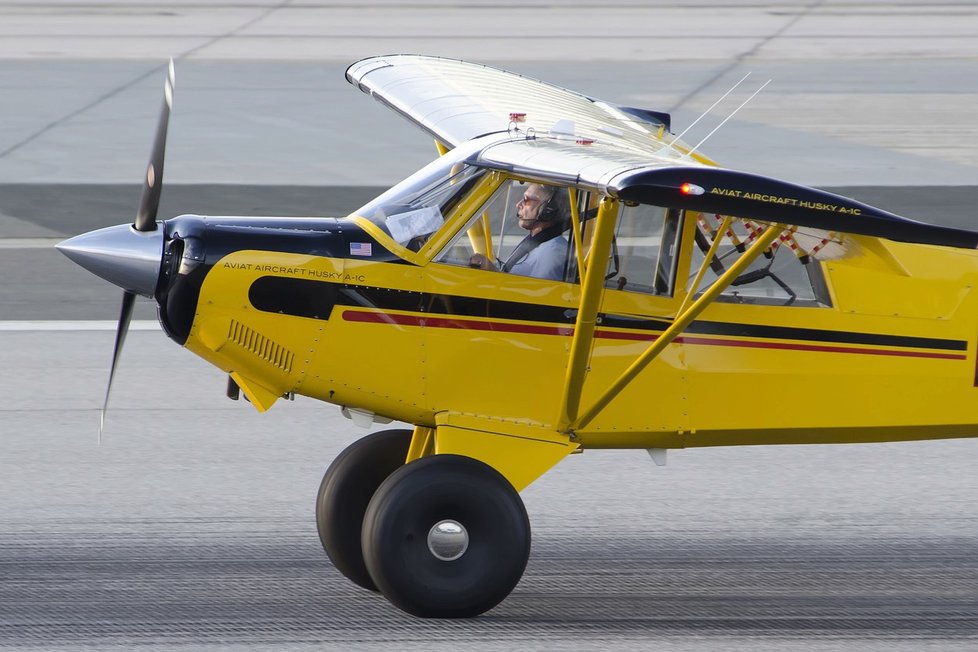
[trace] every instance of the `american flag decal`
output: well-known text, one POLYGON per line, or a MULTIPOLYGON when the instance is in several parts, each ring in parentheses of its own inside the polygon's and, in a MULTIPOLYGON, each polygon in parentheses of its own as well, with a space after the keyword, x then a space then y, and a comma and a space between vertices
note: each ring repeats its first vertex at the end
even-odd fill
POLYGON ((357 256, 372 256, 372 243, 353 242, 355 243, 350 243, 350 255, 357 256))

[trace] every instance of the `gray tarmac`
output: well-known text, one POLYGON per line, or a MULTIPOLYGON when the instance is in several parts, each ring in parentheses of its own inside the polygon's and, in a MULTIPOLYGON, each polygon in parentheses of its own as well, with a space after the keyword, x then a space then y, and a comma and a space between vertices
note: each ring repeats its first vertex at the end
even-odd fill
MULTIPOLYGON (((328 564, 315 531, 312 502, 323 470, 342 447, 363 434, 332 407, 305 400, 281 403, 263 415, 223 397, 223 375, 167 340, 151 321, 139 321, 127 341, 101 447, 94 442, 120 297, 118 291, 75 269, 41 240, 36 248, 14 246, 0 251, 4 281, 0 304, 8 319, 0 322, 1 392, 6 399, 0 419, 0 647, 98 649, 140 647, 171 649, 456 649, 460 639, 479 649, 634 649, 697 650, 972 649, 978 639, 978 540, 976 443, 972 440, 860 446, 717 449, 674 452, 667 468, 655 467, 642 451, 595 451, 572 457, 523 492, 534 528, 533 554, 523 581, 503 605, 472 623, 417 622, 347 582, 328 564)), ((800 399, 787 401, 800 415, 832 407, 811 405, 800 399)), ((146 300, 137 307, 137 319, 152 320, 154 306, 146 300)))
MULTIPOLYGON (((151 328, 130 333, 100 447, 94 442, 112 335, 110 324, 102 331, 3 331, 4 355, 0 496, 0 646, 95 649, 140 646, 182 649, 458 649, 460 643, 478 649, 873 649, 973 649, 978 636, 978 528, 974 440, 884 445, 769 447, 674 451, 667 467, 655 467, 643 451, 592 451, 573 456, 523 492, 535 533, 527 574, 508 600, 485 616, 468 622, 421 621, 402 615, 379 597, 349 584, 331 567, 319 545, 313 518, 314 497, 325 465, 348 443, 362 434, 330 406, 299 398, 259 416, 249 405, 226 400, 222 375, 151 328)), ((798 403, 799 413, 819 407, 798 403)))
MULTIPOLYGON (((141 302, 124 352, 101 446, 95 440, 121 293, 69 263, 51 248, 61 237, 132 219, 160 102, 163 61, 176 58, 177 84, 161 213, 343 215, 424 163, 435 154, 430 139, 345 83, 343 68, 361 56, 408 50, 485 61, 625 104, 671 111, 682 130, 748 71, 751 78, 686 137, 699 141, 767 78, 775 80, 703 146, 724 165, 828 188, 917 219, 978 229, 978 6, 973 2, 860 1, 570 2, 554 5, 448 1, 212 0, 65 2, 0 0, 0 396, 0 649, 390 649, 971 650, 978 646, 978 442, 971 440, 823 447, 756 447, 672 452, 668 467, 655 467, 642 451, 593 451, 571 457, 523 492, 535 534, 527 573, 508 600, 481 618, 463 623, 413 620, 338 576, 319 547, 312 507, 322 472, 341 448, 364 434, 330 406, 299 398, 262 414, 225 398, 223 374, 173 344, 153 325, 153 304, 141 302)), ((799 418, 826 406, 781 396, 799 418)))

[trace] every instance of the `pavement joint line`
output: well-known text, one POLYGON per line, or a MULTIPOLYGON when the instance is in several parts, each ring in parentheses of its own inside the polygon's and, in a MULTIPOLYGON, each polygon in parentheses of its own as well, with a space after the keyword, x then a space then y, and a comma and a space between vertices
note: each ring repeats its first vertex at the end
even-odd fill
POLYGON ((730 63, 683 97, 666 110, 667 113, 673 113, 684 107, 691 99, 700 95, 725 75, 747 61, 769 43, 779 38, 796 24, 811 15, 823 6, 827 0, 815 0, 806 6, 800 8, 797 13, 773 32, 759 38, 750 49, 737 55, 730 63))
MULTIPOLYGON (((67 331, 115 331, 118 325, 116 321, 106 320, 88 320, 84 321, 72 320, 0 320, 0 332, 67 331)), ((130 324, 129 331, 152 331, 161 330, 159 322, 152 320, 133 320, 130 324)))

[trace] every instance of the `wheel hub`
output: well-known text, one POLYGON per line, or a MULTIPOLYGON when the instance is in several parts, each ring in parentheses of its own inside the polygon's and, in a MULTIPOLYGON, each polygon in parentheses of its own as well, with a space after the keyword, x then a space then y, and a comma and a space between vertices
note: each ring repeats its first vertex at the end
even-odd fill
POLYGON ((458 560, 466 551, 469 544, 469 536, 465 527, 455 520, 445 519, 433 525, 428 534, 427 541, 429 551, 439 560, 448 562, 458 560))

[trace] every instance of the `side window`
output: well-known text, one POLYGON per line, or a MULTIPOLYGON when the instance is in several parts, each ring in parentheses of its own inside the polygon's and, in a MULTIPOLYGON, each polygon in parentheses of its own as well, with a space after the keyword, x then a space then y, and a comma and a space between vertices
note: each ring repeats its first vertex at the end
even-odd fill
MULTIPOLYGON (((821 232, 802 232, 793 228, 784 231, 771 247, 754 261, 751 266, 728 286, 717 299, 721 301, 770 305, 792 305, 807 306, 830 305, 830 298, 819 263, 815 259, 815 253, 833 241, 833 235, 821 232)), ((733 219, 725 233, 718 232, 724 216, 709 214, 698 214, 688 282, 692 281, 703 263, 705 256, 716 237, 723 238, 697 290, 700 294, 724 272, 764 229, 766 225, 743 219, 733 219)))
POLYGON ((674 290, 678 247, 681 234, 682 212, 651 205, 637 204, 623 207, 617 223, 606 280, 606 287, 619 290, 661 295, 671 295, 674 290))
POLYGON ((569 238, 569 204, 567 188, 519 181, 502 183, 497 190, 476 212, 465 226, 435 258, 436 262, 465 266, 553 280, 565 280, 569 277, 567 261, 571 249, 569 238))

